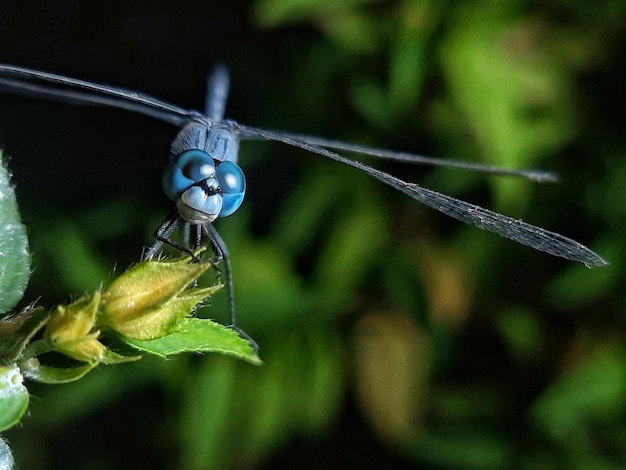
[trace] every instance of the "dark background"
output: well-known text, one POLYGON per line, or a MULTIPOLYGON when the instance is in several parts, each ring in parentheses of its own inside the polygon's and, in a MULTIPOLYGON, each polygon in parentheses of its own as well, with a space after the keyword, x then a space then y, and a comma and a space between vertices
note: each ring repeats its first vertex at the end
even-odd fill
MULTIPOLYGON (((318 135, 375 146, 512 167, 537 167, 561 173, 559 185, 541 185, 444 169, 432 169, 365 160, 408 180, 494 209, 579 240, 610 260, 609 267, 592 269, 543 254, 449 219, 348 168, 282 145, 252 142, 241 145, 241 164, 248 178, 248 196, 240 212, 217 225, 232 254, 240 325, 259 342, 264 366, 257 368, 218 356, 188 357, 99 368, 74 385, 33 386, 30 412, 20 428, 6 433, 20 468, 309 468, 351 466, 366 468, 601 468, 626 466, 626 376, 624 272, 626 194, 624 63, 626 12, 622 1, 588 2, 391 1, 317 2, 308 6, 289 1, 87 3, 60 0, 53 2, 3 2, 0 8, 0 61, 141 91, 184 107, 202 109, 205 77, 214 62, 229 65, 232 83, 227 116, 246 124, 318 135)), ((24 300, 51 306, 93 290, 139 259, 155 228, 172 207, 159 183, 175 127, 117 109, 82 107, 4 95, 0 97, 0 142, 9 161, 33 253, 33 275, 24 300)), ((202 314, 225 321, 223 293, 202 314)))

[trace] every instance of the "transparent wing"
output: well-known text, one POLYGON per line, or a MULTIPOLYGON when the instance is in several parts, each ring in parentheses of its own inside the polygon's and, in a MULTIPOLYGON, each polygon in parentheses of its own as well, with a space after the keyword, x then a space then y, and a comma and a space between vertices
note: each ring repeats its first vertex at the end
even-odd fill
MULTIPOLYGON (((230 125, 244 137, 277 141, 327 157, 358 169, 423 203, 449 216, 547 253, 583 263, 588 266, 603 266, 608 264, 603 258, 579 243, 566 237, 443 194, 403 181, 389 174, 340 155, 328 149, 348 151, 396 160, 456 167, 494 174, 521 176, 538 181, 550 181, 556 179, 552 173, 530 170, 508 170, 484 165, 434 159, 422 156, 372 148, 309 136, 277 132, 246 126, 230 121, 230 125)), ((140 113, 179 126, 191 118, 206 118, 198 113, 187 110, 144 94, 45 72, 7 65, 0 64, 0 91, 59 100, 75 104, 105 105, 140 113)))
MULTIPOLYGON (((0 64, 0 92, 4 92, 57 100, 76 105, 104 105, 139 113, 179 126, 192 117, 207 118, 196 113, 142 93, 55 74, 8 65, 0 64)), ((521 170, 505 169, 482 164, 435 158, 402 152, 374 148, 332 140, 314 136, 295 134, 279 131, 267 131, 276 135, 282 135, 293 140, 295 146, 301 146, 294 142, 301 142, 328 149, 340 150, 412 163, 461 168, 472 171, 498 175, 519 176, 539 182, 557 181, 557 177, 554 173, 536 170, 521 170)), ((209 120, 213 114, 222 117, 225 97, 220 95, 220 108, 214 113, 208 114, 209 120)), ((223 67, 216 70, 221 73, 221 82, 228 83, 227 70, 223 67)), ((207 109, 212 110, 215 103, 211 102, 207 109)), ((210 94, 211 99, 216 98, 210 94)))
POLYGON ((345 151, 372 156, 378 158, 417 164, 449 167, 495 175, 522 177, 537 182, 558 182, 558 175, 552 172, 529 169, 507 169, 478 163, 466 162, 455 160, 434 158, 410 153, 376 148, 313 136, 272 130, 271 133, 287 137, 293 141, 293 145, 301 147, 300 142, 328 149, 345 151))
POLYGON ((55 74, 8 65, 0 64, 0 92, 23 95, 62 101, 70 104, 111 106, 146 115, 179 126, 187 120, 199 114, 147 95, 132 91, 55 74))
POLYGON ((345 157, 325 148, 278 133, 248 126, 231 123, 242 135, 280 142, 318 154, 358 169, 418 201, 453 218, 497 234, 546 253, 582 263, 588 266, 604 266, 608 263, 600 256, 581 244, 564 236, 524 222, 417 185, 406 182, 389 174, 345 157))

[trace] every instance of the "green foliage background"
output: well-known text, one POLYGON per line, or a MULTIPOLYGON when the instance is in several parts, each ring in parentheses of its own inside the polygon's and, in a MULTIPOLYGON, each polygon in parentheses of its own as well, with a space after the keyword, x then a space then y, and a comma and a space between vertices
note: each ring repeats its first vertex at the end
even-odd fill
MULTIPOLYGON (((323 466, 453 468, 617 468, 626 466, 626 371, 624 278, 626 186, 624 66, 626 5, 618 0, 601 2, 379 1, 262 0, 229 4, 186 2, 126 2, 123 8, 99 11, 68 0, 31 11, 16 1, 1 12, 0 58, 4 61, 140 90, 184 106, 201 108, 203 79, 213 61, 223 60, 232 70, 231 117, 247 124, 319 135, 376 146, 513 167, 536 167, 560 172, 561 184, 545 186, 453 170, 418 168, 367 160, 402 178, 503 212, 582 241, 610 260, 610 267, 592 270, 529 249, 446 218, 348 168, 282 145, 254 142, 241 144, 241 163, 248 175, 249 195, 240 212, 217 225, 233 257, 239 324, 259 342, 264 366, 259 368, 218 356, 184 357, 169 361, 147 360, 97 371, 74 385, 33 388, 34 402, 22 428, 6 433, 20 468, 318 468, 323 466)), ((25 300, 50 305, 95 288, 138 258, 152 231, 171 208, 160 190, 160 176, 174 128, 117 110, 87 109, 21 98, 0 96, 0 135, 17 183, 18 200, 32 245, 34 273, 25 300)), ((225 298, 218 295, 202 315, 226 321, 225 298)))

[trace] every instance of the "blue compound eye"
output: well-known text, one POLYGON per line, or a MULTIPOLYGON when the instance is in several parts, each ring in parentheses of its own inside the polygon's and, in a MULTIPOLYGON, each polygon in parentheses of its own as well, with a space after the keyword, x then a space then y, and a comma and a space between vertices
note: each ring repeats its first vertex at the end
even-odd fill
POLYGON ((230 215, 236 211, 242 203, 244 198, 246 185, 244 173, 238 165, 230 160, 219 163, 216 172, 216 178, 222 191, 223 203, 222 208, 218 217, 225 217, 230 215))
POLYGON ((175 201, 185 190, 195 183, 215 176, 215 165, 213 159, 205 152, 198 150, 191 150, 183 152, 179 155, 168 164, 164 172, 163 179, 163 187, 166 194, 170 199, 175 201))

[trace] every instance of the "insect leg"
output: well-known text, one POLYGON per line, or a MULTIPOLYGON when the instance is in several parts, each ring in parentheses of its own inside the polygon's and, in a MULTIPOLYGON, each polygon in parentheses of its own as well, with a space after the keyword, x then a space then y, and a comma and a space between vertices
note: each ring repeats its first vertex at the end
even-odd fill
MULTIPOLYGON (((153 235, 155 239, 155 241, 143 255, 143 260, 149 260, 151 259, 160 252, 164 244, 172 246, 172 242, 169 238, 172 233, 176 228, 180 219, 177 212, 171 212, 155 231, 153 235)), ((190 250, 181 247, 181 251, 187 252, 190 250)))
POLYGON ((236 319, 234 299, 233 288, 233 282, 229 255, 225 244, 217 231, 212 224, 207 223, 202 226, 205 233, 209 239, 217 261, 223 261, 224 265, 224 270, 228 300, 228 305, 230 321, 229 327, 239 334, 242 337, 247 340, 256 352, 258 349, 258 345, 253 339, 236 325, 236 319))

